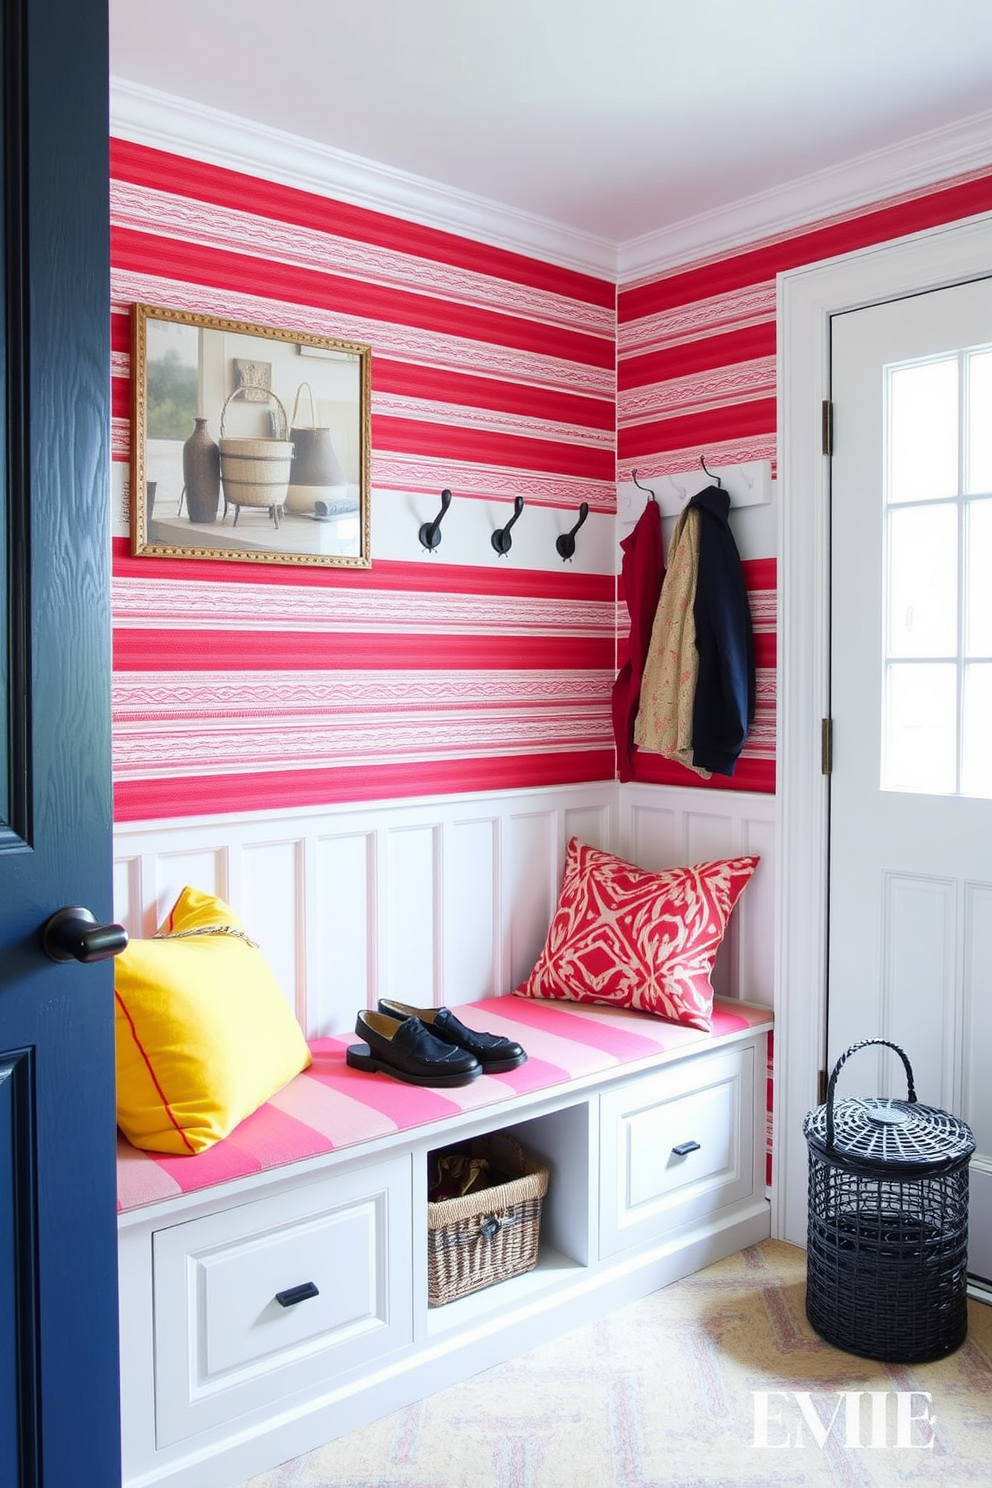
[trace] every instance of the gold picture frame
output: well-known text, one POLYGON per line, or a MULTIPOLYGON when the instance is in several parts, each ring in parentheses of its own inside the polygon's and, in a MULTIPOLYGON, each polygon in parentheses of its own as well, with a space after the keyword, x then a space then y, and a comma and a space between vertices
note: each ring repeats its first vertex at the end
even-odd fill
POLYGON ((132 310, 132 376, 133 398, 130 517, 132 553, 139 556, 362 568, 371 566, 370 468, 371 347, 360 343, 139 303, 132 310))

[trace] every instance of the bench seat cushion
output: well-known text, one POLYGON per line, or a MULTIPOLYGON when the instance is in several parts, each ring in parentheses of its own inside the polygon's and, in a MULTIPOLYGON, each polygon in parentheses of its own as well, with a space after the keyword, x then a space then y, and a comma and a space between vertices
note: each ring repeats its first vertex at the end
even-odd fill
POLYGON ((730 1000, 716 999, 711 1032, 668 1023, 641 1012, 592 1005, 539 1003, 508 995, 454 1008, 466 1025, 516 1039, 528 1051, 528 1062, 506 1073, 480 1076, 469 1085, 447 1090, 411 1086, 382 1075, 370 1075, 351 1069, 345 1062, 346 1047, 359 1040, 352 1034, 310 1040, 312 1064, 224 1138, 202 1153, 179 1157, 138 1150, 120 1136, 118 1151, 118 1210, 123 1212, 398 1133, 410 1131, 585 1077, 617 1071, 667 1053, 680 1053, 712 1045, 750 1027, 771 1024, 771 1011, 730 1000))

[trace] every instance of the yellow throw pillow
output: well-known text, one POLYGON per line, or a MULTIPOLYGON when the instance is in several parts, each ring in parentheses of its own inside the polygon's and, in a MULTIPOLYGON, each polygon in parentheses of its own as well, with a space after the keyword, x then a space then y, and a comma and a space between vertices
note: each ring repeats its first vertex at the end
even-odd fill
POLYGON ((182 1156, 202 1151, 224 1137, 312 1061, 304 1036, 271 970, 231 909, 220 898, 186 887, 154 939, 134 939, 115 960, 117 1100, 118 1125, 135 1147, 182 1156))

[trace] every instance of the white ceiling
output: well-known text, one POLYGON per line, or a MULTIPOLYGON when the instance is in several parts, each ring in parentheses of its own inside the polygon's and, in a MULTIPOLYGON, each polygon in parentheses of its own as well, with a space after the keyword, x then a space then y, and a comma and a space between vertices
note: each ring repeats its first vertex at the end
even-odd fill
POLYGON ((615 243, 624 243, 900 143, 988 112, 992 103, 992 3, 988 0, 519 0, 111 0, 111 71, 117 78, 344 151, 615 243))

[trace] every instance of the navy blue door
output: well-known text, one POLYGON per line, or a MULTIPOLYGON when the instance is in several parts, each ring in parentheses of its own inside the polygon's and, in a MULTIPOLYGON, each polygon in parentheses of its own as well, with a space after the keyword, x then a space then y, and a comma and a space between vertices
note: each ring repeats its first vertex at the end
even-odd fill
POLYGON ((63 905, 85 906, 101 921, 112 920, 109 657, 109 456, 108 50, 106 0, 3 0, 2 13, 2 358, 0 505, 0 1483, 5 1488, 111 1488, 119 1482, 112 962, 56 964, 41 948, 40 928, 63 905))

